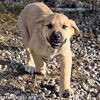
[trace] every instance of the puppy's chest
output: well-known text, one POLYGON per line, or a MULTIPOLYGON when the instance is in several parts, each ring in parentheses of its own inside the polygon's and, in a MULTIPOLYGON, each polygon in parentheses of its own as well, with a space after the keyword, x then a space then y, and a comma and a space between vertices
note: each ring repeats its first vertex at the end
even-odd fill
POLYGON ((42 57, 45 59, 49 59, 47 60, 51 59, 58 54, 58 50, 56 49, 52 50, 48 49, 44 52, 42 52, 42 57))
POLYGON ((44 45, 46 44, 42 45, 41 45, 37 43, 38 44, 34 46, 34 52, 36 52, 36 54, 37 54, 44 57, 48 59, 52 59, 54 56, 58 54, 58 49, 54 49, 50 46, 44 45))

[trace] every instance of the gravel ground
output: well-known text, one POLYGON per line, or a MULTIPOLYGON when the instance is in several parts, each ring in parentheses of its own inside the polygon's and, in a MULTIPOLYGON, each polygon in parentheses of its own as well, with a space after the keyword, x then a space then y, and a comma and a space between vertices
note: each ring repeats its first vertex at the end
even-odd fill
MULTIPOLYGON (((29 74, 23 70, 26 62, 26 55, 25 50, 22 43, 22 39, 16 25, 17 20, 13 18, 16 16, 9 14, 0 14, 0 100, 60 100, 59 93, 59 80, 60 68, 59 57, 55 58, 51 61, 46 61, 47 63, 47 77, 45 78, 41 76, 36 76, 29 74)), ((77 100, 100 100, 100 50, 100 33, 100 26, 96 25, 94 26, 99 28, 96 32, 98 32, 99 34, 97 35, 91 34, 93 33, 82 32, 81 35, 73 36, 71 40, 71 46, 73 54, 73 64, 72 69, 71 86, 74 91, 74 99, 77 100)), ((83 31, 85 29, 85 25, 81 24, 82 25, 84 25, 80 28, 84 27, 83 31)), ((89 24, 87 23, 86 27, 89 24)), ((80 26, 80 22, 78 25, 80 26)))
POLYGON ((100 0, 37 0, 40 1, 45 1, 45 3, 52 7, 62 7, 75 8, 83 7, 86 8, 91 8, 93 6, 97 8, 99 8, 100 6, 100 0))

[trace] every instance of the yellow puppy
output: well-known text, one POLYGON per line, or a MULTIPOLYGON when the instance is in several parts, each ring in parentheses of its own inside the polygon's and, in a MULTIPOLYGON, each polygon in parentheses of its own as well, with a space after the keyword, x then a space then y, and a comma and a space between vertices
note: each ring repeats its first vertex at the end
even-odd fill
POLYGON ((26 6, 21 13, 20 17, 19 15, 18 24, 19 28, 21 31, 24 45, 26 49, 27 53, 27 57, 28 65, 31 66, 35 67, 37 73, 38 72, 44 74, 46 74, 46 70, 45 69, 46 65, 43 59, 51 59, 55 56, 60 55, 61 59, 61 65, 60 84, 60 90, 61 94, 65 95, 65 97, 68 96, 68 93, 66 93, 71 91, 70 82, 71 71, 72 61, 72 56, 70 46, 70 37, 75 33, 79 33, 79 30, 77 26, 74 21, 70 19, 64 15, 59 13, 55 13, 50 10, 45 4, 37 2, 38 3, 33 3, 26 6))

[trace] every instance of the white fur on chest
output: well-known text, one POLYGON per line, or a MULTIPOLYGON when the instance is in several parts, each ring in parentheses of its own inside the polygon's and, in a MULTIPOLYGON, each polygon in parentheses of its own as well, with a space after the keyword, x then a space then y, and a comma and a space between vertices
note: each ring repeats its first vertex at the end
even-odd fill
POLYGON ((58 50, 56 49, 54 49, 50 47, 51 48, 48 48, 44 50, 42 49, 39 53, 41 56, 47 59, 52 59, 54 56, 58 54, 58 50))
POLYGON ((58 50, 57 49, 53 49, 53 47, 51 51, 50 49, 46 50, 47 51, 43 54, 45 55, 41 55, 43 56, 47 59, 51 59, 56 55, 57 55, 58 50))
POLYGON ((50 57, 51 60, 56 54, 57 56, 57 51, 59 50, 55 49, 53 51, 52 50, 48 56, 50 57))

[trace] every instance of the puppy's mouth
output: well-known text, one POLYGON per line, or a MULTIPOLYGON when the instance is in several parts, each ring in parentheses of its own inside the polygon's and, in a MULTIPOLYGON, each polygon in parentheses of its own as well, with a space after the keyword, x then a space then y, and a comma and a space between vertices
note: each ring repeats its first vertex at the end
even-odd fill
POLYGON ((65 44, 67 39, 66 39, 63 41, 58 41, 60 42, 51 40, 50 41, 47 37, 47 40, 54 49, 56 49, 60 48, 65 44))

